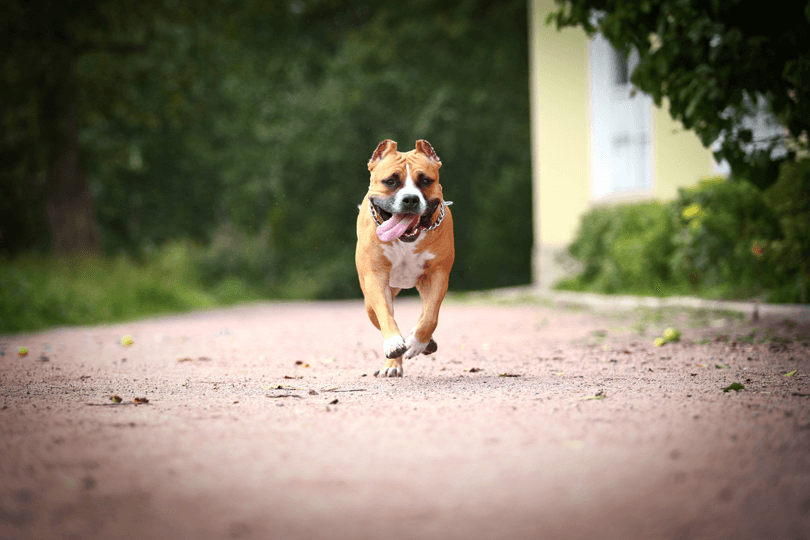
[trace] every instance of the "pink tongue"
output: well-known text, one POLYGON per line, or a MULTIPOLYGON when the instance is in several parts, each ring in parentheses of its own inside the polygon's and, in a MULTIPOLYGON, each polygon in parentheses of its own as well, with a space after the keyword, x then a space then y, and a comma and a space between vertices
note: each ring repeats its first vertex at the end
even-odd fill
POLYGON ((386 242, 399 238, 406 230, 415 225, 420 216, 413 214, 395 214, 389 219, 377 227, 376 232, 381 241, 386 242))

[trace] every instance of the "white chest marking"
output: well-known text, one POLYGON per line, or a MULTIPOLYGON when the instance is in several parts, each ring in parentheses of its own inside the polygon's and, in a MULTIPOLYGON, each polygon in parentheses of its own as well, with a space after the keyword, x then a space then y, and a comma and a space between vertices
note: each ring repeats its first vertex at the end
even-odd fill
POLYGON ((384 255, 388 259, 392 266, 389 278, 389 285, 394 288, 407 289, 414 287, 419 277, 422 275, 425 262, 436 257, 433 253, 426 251, 415 253, 416 248, 421 238, 412 243, 405 243, 398 240, 382 246, 384 255))

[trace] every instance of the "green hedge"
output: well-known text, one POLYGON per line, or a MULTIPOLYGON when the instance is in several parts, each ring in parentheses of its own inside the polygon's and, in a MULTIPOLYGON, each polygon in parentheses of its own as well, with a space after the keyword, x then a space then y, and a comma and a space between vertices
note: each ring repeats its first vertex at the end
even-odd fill
POLYGON ((584 215, 576 238, 568 252, 584 266, 582 273, 558 283, 557 289, 663 296, 689 294, 712 298, 736 299, 757 297, 770 302, 808 302, 808 287, 810 283, 810 159, 783 164, 778 181, 765 192, 747 182, 713 178, 703 179, 697 186, 679 190, 678 198, 668 203, 653 202, 596 208, 584 215))

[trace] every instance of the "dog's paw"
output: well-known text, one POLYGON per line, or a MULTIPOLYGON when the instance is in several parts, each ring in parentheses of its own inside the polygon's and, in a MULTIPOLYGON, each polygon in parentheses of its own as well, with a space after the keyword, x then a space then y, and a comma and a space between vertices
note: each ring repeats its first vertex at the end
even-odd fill
POLYGON ((385 364, 383 368, 374 372, 374 377, 386 377, 390 378, 397 377, 403 377, 403 370, 401 360, 400 358, 395 358, 393 359, 388 359, 385 364))
POLYGON ((384 342, 384 351, 386 358, 391 359, 400 357, 406 352, 408 348, 404 340, 399 334, 388 338, 384 342))
POLYGON ((422 353, 429 346, 429 342, 421 342, 416 339, 414 334, 411 334, 407 339, 405 343, 407 349, 404 354, 404 358, 412 358, 422 353))
POLYGON ((438 349, 437 343, 431 338, 428 344, 422 352, 423 355, 429 355, 435 353, 438 349))

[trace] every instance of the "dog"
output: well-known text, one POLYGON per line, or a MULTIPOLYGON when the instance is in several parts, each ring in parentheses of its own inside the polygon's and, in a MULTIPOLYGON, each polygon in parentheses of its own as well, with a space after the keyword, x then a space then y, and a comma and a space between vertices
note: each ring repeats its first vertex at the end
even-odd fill
POLYGON ((427 140, 416 140, 415 149, 405 153, 397 151, 397 142, 387 139, 379 143, 368 164, 371 185, 359 208, 355 261, 368 315, 374 326, 382 332, 385 364, 373 375, 383 377, 403 377, 403 359, 436 352, 438 347, 432 336, 437 325, 440 307, 446 293, 455 254, 452 215, 444 199, 439 179, 440 160, 427 140), (422 312, 417 324, 408 337, 404 339, 393 316, 393 301, 401 289, 417 288, 422 300, 422 312))

